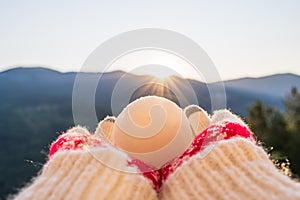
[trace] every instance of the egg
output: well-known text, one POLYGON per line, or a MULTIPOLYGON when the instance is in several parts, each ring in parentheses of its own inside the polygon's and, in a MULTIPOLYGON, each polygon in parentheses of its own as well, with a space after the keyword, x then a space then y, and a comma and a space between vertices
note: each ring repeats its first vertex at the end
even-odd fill
POLYGON ((113 134, 114 145, 131 156, 157 168, 161 167, 180 154, 190 145, 194 137, 189 122, 182 109, 178 107, 175 103, 165 98, 156 96, 146 96, 138 99, 129 104, 119 115, 114 123, 113 134))

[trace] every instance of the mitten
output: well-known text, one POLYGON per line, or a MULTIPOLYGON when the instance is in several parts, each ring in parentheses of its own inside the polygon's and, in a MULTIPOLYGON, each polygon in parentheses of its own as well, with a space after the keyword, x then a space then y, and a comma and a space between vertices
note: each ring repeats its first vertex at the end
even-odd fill
POLYGON ((26 187, 22 189, 15 199, 26 200, 30 200, 35 199, 39 200, 46 199, 69 199, 71 200, 78 199, 157 199, 157 194, 151 181, 151 177, 154 182, 159 178, 154 176, 147 178, 139 171, 140 166, 134 163, 127 155, 101 140, 96 136, 89 133, 87 129, 80 127, 76 127, 59 136, 57 140, 53 142, 50 148, 49 159, 38 176, 26 187))
POLYGON ((257 145, 251 132, 243 121, 226 110, 216 112, 212 118, 212 124, 195 138, 191 146, 180 156, 173 160, 162 169, 162 186, 160 192, 160 198, 165 200, 170 199, 269 199, 300 199, 300 185, 298 182, 291 180, 287 175, 281 174, 272 162, 263 148, 257 145))

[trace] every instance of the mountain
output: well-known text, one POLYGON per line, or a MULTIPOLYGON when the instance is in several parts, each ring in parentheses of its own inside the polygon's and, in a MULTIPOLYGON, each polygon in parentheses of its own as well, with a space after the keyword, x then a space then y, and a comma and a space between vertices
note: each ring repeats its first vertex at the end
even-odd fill
POLYGON ((284 74, 279 74, 257 78, 243 78, 234 80, 226 81, 225 82, 226 91, 228 99, 227 99, 229 107, 236 112, 242 115, 247 116, 245 112, 247 107, 249 107, 253 102, 253 101, 258 99, 267 105, 275 107, 282 111, 284 110, 283 100, 290 91, 292 87, 300 88, 300 76, 293 74, 288 73, 284 74), (236 96, 239 96, 240 98, 236 98, 236 96), (238 106, 240 103, 241 107, 238 106), (237 100, 232 100, 235 98, 237 100), (243 100, 242 102, 239 100, 243 100))
MULTIPOLYGON (((4 198, 7 194, 15 192, 27 182, 38 172, 45 161, 50 142, 54 140, 60 132, 65 130, 74 125, 72 108, 76 107, 82 125, 86 125, 92 130, 96 129, 97 122, 107 115, 116 115, 130 102, 141 96, 154 94, 167 97, 182 107, 195 102, 210 112, 212 112, 210 95, 217 99, 221 95, 208 93, 216 84, 207 84, 193 80, 188 80, 173 76, 165 86, 152 76, 140 76, 118 71, 101 74, 91 73, 85 73, 77 74, 73 72, 63 73, 43 68, 16 68, 0 73, 0 160, 0 199, 4 198), (73 87, 78 83, 83 89, 75 94, 79 95, 72 99, 73 87), (90 120, 90 109, 96 110, 97 118, 90 120), (92 98, 88 97, 89 92, 95 92, 92 98)), ((266 104, 283 110, 282 98, 289 93, 292 86, 300 87, 300 77, 292 74, 280 74, 276 75, 258 78, 244 78, 224 82, 227 107, 233 111, 247 118, 247 108, 252 105, 255 100, 259 99, 266 104)))
POLYGON ((300 76, 293 74, 287 73, 285 74, 279 74, 257 78, 243 78, 234 80, 226 81, 226 84, 225 82, 227 88, 234 88, 254 93, 261 95, 266 94, 275 98, 278 97, 283 98, 286 94, 288 90, 289 92, 292 86, 299 88, 300 88, 300 76))

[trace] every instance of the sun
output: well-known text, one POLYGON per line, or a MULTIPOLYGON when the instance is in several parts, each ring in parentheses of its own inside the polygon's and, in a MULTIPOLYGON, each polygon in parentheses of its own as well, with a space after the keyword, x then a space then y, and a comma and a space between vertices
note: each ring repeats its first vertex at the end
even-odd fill
POLYGON ((169 52, 157 50, 142 50, 140 51, 135 51, 124 55, 115 60, 111 65, 110 68, 111 71, 116 70, 121 70, 130 73, 138 75, 150 75, 159 79, 166 79, 171 76, 177 76, 183 78, 188 78, 197 79, 201 78, 196 74, 198 74, 195 70, 192 65, 182 58, 169 52))
POLYGON ((151 65, 140 66, 138 71, 140 71, 146 75, 150 75, 156 78, 165 80, 171 76, 178 75, 176 76, 180 75, 174 70, 168 67, 156 64, 149 64, 151 65))

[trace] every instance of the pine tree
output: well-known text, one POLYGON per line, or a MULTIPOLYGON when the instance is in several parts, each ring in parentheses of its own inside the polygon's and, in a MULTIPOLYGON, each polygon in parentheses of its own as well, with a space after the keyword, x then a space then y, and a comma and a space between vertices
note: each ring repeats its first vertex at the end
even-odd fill
POLYGON ((271 152, 271 156, 280 162, 284 161, 287 157, 291 164, 290 166, 295 175, 300 176, 300 155, 299 157, 300 149, 300 95, 294 86, 284 100, 285 110, 282 114, 278 109, 264 105, 261 101, 257 101, 248 109, 249 117, 249 121, 250 127, 257 137, 260 142, 261 140, 266 147, 272 147, 273 151, 271 152))
POLYGON ((296 87, 293 87, 291 90, 290 94, 287 96, 284 102, 286 112, 286 116, 288 123, 288 127, 291 132, 295 133, 299 133, 300 131, 300 95, 298 92, 296 87))
POLYGON ((293 87, 290 93, 286 98, 284 102, 286 111, 285 114, 288 126, 288 130, 290 133, 290 137, 291 137, 288 144, 289 149, 288 154, 289 158, 291 161, 291 168, 300 175, 300 155, 299 157, 300 149, 300 95, 298 92, 296 87, 293 87))
POLYGON ((264 140, 266 138, 267 126, 267 122, 265 110, 266 110, 265 106, 263 105, 261 101, 257 100, 248 110, 249 116, 249 123, 253 131, 260 140, 264 140))

